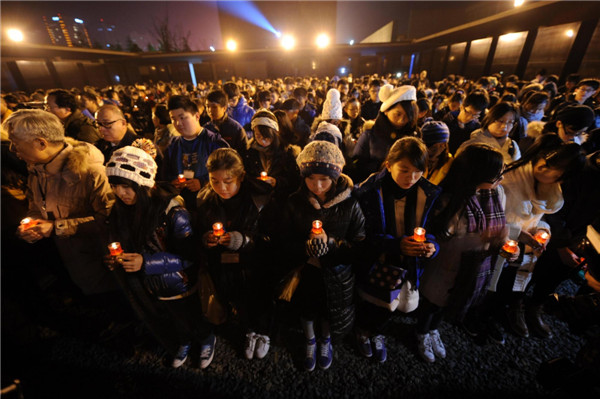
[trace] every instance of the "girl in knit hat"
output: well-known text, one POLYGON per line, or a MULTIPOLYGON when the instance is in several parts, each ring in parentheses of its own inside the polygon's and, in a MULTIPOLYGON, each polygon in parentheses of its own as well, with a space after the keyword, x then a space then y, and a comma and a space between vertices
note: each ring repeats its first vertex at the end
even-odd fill
POLYGON ((387 355, 383 333, 394 311, 410 312, 417 308, 419 279, 423 271, 423 261, 436 253, 437 247, 434 235, 421 229, 429 229, 428 222, 430 211, 441 190, 422 177, 427 165, 427 149, 421 140, 413 137, 405 137, 396 141, 391 148, 381 171, 372 175, 357 188, 354 194, 358 199, 365 215, 366 223, 366 245, 360 265, 357 269, 358 292, 361 299, 357 308, 357 338, 360 352, 366 357, 373 357, 380 362, 385 362, 387 355), (420 233, 418 242, 414 237, 415 232, 420 233))
POLYGON ((250 141, 250 147, 243 156, 244 165, 248 178, 260 179, 273 186, 277 197, 284 200, 299 187, 300 181, 298 170, 295 159, 300 150, 298 146, 290 145, 284 146, 279 135, 280 126, 275 115, 269 111, 261 109, 253 117, 251 123, 254 138, 250 141))
MULTIPOLYGON (((116 198, 109 219, 111 241, 119 242, 123 253, 105 258, 108 266, 119 273, 125 272, 123 279, 128 282, 127 286, 132 287, 139 285, 139 278, 149 294, 160 300, 171 316, 171 320, 161 326, 149 325, 153 332, 169 329, 175 334, 179 346, 171 365, 176 368, 184 364, 187 359, 193 340, 201 345, 200 368, 206 368, 212 360, 214 353, 215 338, 208 323, 203 318, 199 297, 195 294, 197 270, 194 263, 194 246, 190 215, 184 207, 182 198, 178 196, 170 184, 155 185, 156 163, 150 155, 140 148, 128 146, 115 151, 106 166, 106 173, 116 198)), ((148 303, 138 290, 137 295, 128 295, 137 311, 148 303)))
POLYGON ((345 162, 343 155, 335 144, 325 141, 313 141, 306 146, 297 159, 303 181, 299 190, 290 196, 287 206, 287 234, 284 240, 285 250, 289 257, 289 263, 301 269, 299 283, 292 300, 301 317, 306 340, 305 370, 312 371, 317 365, 322 369, 329 368, 333 359, 331 339, 342 335, 350 330, 354 321, 353 290, 354 278, 351 266, 359 252, 359 248, 364 238, 364 218, 359 205, 351 195, 353 184, 350 178, 341 173, 345 162))
POLYGON ((379 169, 393 143, 398 139, 406 136, 413 137, 419 137, 417 126, 418 111, 416 103, 416 87, 406 85, 395 88, 390 85, 384 85, 379 92, 379 98, 383 101, 375 123, 370 129, 366 127, 364 132, 359 138, 354 149, 352 156, 356 163, 356 177, 362 180, 379 169))
POLYGON ((214 282, 218 298, 231 309, 231 314, 238 316, 246 338, 244 352, 247 359, 266 357, 270 347, 271 305, 273 288, 269 285, 273 274, 268 269, 275 256, 270 244, 271 238, 265 231, 272 231, 276 221, 267 222, 266 217, 276 218, 277 214, 270 207, 274 205, 271 200, 272 186, 266 182, 259 179, 248 177, 240 156, 234 149, 218 149, 209 156, 206 166, 209 174, 209 183, 198 195, 198 228, 202 235, 202 242, 206 255, 208 271, 214 282))
POLYGON ((452 156, 449 152, 448 144, 450 133, 448 127, 444 122, 435 121, 425 122, 421 129, 423 139, 428 151, 428 161, 427 170, 424 176, 432 183, 438 185, 446 175, 450 167, 452 160, 452 156))

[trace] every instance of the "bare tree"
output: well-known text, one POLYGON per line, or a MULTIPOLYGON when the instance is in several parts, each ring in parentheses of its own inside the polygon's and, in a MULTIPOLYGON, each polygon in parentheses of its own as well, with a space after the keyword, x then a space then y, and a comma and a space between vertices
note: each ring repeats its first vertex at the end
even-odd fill
POLYGON ((177 51, 177 37, 176 33, 172 30, 169 24, 169 16, 166 12, 164 19, 160 20, 156 18, 153 19, 152 29, 150 33, 154 36, 158 44, 158 50, 165 52, 173 52, 177 51))

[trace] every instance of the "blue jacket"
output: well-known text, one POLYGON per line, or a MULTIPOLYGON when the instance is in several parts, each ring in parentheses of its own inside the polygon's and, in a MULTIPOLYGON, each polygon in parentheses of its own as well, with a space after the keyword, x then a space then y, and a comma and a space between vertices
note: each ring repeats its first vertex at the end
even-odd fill
POLYGON ((252 132, 246 133, 242 125, 233 119, 226 115, 225 115, 223 119, 218 121, 210 121, 202 126, 209 131, 219 133, 224 140, 229 144, 229 146, 237 151, 241 154, 247 150, 248 146, 248 139, 252 136, 252 132))
POLYGON ((250 123, 252 118, 255 113, 254 109, 248 105, 246 99, 242 96, 240 96, 238 103, 235 107, 228 107, 227 114, 233 119, 243 126, 249 136, 248 138, 253 137, 247 132, 251 132, 250 123))
POLYGON ((194 263, 191 259, 192 247, 192 230, 189 212, 179 204, 183 201, 179 198, 172 200, 170 206, 167 210, 163 223, 156 229, 156 236, 158 240, 151 245, 147 245, 143 255, 143 262, 144 284, 150 293, 160 298, 166 298, 189 293, 194 287, 196 279, 194 263))
MULTIPOLYGON (((390 303, 399 293, 399 289, 392 291, 373 286, 369 282, 369 273, 372 267, 383 254, 390 254, 396 257, 402 256, 400 249, 400 243, 403 237, 396 237, 388 233, 382 190, 383 179, 390 173, 384 168, 381 172, 372 175, 355 189, 353 195, 358 199, 365 216, 365 225, 367 237, 367 243, 364 257, 361 261, 362 266, 357 269, 357 280, 361 288, 373 296, 390 303)), ((421 214, 421 220, 416 219, 417 226, 427 227, 428 216, 436 200, 441 193, 441 189, 422 177, 412 188, 419 190, 417 197, 417 214, 421 214)), ((417 281, 413 281, 413 286, 418 288, 419 280, 423 272, 423 263, 421 259, 409 257, 409 266, 415 270, 411 273, 417 281)), ((436 255, 439 247, 433 235, 427 234, 427 241, 436 245, 436 255)))

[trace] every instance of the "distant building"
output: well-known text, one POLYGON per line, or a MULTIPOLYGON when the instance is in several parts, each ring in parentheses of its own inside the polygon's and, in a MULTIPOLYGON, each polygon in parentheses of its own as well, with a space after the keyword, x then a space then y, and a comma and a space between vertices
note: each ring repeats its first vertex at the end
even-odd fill
POLYGON ((91 48, 92 46, 91 40, 83 20, 76 18, 73 19, 73 23, 69 24, 66 23, 62 15, 59 12, 57 15, 52 17, 49 19, 45 16, 42 17, 51 42, 54 45, 73 47, 86 47, 91 48))

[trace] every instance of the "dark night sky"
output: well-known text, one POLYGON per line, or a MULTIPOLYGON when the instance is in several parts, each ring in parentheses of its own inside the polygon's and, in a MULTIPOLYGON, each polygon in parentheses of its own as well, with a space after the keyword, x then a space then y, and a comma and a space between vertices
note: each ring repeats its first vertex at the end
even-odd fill
MULTIPOLYGON (((149 42, 156 44, 156 40, 151 33, 153 21, 162 19, 168 14, 173 29, 181 34, 191 33, 189 42, 192 50, 206 51, 211 44, 218 49, 223 48, 225 39, 236 35, 241 47, 254 48, 278 45, 273 34, 218 10, 225 7, 224 2, 208 1, 45 1, 1 0, 2 30, 13 27, 21 28, 28 42, 50 44, 41 16, 51 17, 61 12, 65 21, 76 17, 84 20, 92 40, 103 44, 120 42, 124 46, 128 35, 144 49, 149 42), (98 31, 101 17, 108 26, 115 25, 111 38, 98 31)), ((358 42, 392 20, 399 21, 401 34, 410 34, 408 25, 411 9, 450 7, 455 14, 458 9, 475 10, 469 18, 468 12, 458 13, 459 18, 474 19, 482 17, 482 7, 492 10, 491 5, 498 2, 430 2, 396 1, 371 2, 365 1, 323 1, 319 2, 297 1, 259 1, 254 2, 275 28, 295 35, 299 45, 309 45, 318 32, 327 31, 335 43, 347 43, 351 38, 358 42)), ((438 25, 454 24, 455 17, 440 21, 438 25)), ((227 2, 227 6, 237 7, 236 2, 227 2)), ((432 23, 431 30, 436 31, 436 24, 432 23)), ((510 2, 502 2, 503 7, 510 2)))

